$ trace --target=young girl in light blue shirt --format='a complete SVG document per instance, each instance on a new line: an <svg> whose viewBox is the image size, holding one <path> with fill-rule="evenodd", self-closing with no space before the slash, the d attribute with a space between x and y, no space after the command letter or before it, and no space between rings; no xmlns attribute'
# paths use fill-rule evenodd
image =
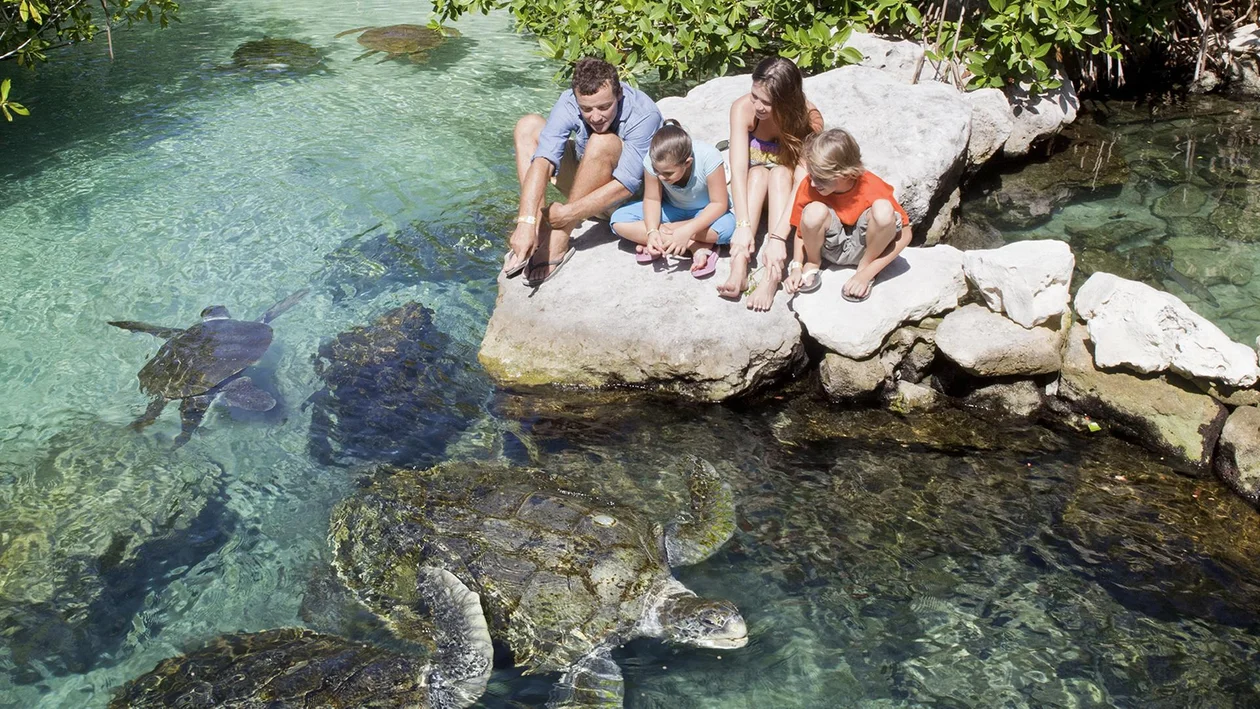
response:
<svg viewBox="0 0 1260 709"><path fill-rule="evenodd" d="M714 273L718 259L716 245L729 243L735 227L735 218L730 210L725 169L719 151L710 144L692 139L676 120L670 119L653 136L648 154L644 160L644 200L620 207L611 215L610 224L618 235L636 244L637 261L649 264L664 255L692 258L691 274L698 279Z"/></svg>

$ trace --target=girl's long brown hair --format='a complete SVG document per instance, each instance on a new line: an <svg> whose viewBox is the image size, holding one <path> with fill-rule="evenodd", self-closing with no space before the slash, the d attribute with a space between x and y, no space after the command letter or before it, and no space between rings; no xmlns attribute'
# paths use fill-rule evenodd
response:
<svg viewBox="0 0 1260 709"><path fill-rule="evenodd" d="M781 163L793 170L800 160L805 139L811 132L808 107L803 90L803 80L801 72L795 63L788 59L780 57L769 57L758 63L752 75L753 83L760 82L765 85L770 96L772 115L780 127L781 137L779 141Z"/></svg>

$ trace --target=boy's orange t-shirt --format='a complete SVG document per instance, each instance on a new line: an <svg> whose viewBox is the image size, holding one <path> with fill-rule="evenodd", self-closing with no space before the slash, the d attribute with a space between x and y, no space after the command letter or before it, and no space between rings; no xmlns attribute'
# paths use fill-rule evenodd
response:
<svg viewBox="0 0 1260 709"><path fill-rule="evenodd" d="M901 214L904 225L910 225L910 220L905 210L893 197L893 188L879 177L866 170L858 179L853 188L846 192L823 195L813 188L809 179L803 180L797 191L790 218L790 224L794 227L799 227L801 215L805 206L812 202L822 202L832 208L841 222L847 226L853 226L864 211L879 199L886 199L890 201L897 212Z"/></svg>

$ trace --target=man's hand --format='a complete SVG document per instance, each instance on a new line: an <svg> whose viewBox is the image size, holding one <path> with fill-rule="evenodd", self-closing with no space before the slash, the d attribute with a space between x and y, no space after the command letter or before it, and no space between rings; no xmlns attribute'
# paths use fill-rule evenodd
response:
<svg viewBox="0 0 1260 709"><path fill-rule="evenodd" d="M562 230L570 230L581 221L568 205L557 202L553 202L546 207L545 213L545 217L550 225L554 228Z"/></svg>
<svg viewBox="0 0 1260 709"><path fill-rule="evenodd" d="M510 237L509 245L512 252L518 255L522 258L529 258L537 243L537 225L524 222L518 222Z"/></svg>

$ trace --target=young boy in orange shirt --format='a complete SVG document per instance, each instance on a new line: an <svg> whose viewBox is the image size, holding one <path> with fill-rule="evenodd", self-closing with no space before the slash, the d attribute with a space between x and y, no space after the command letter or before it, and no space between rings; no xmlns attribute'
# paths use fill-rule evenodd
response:
<svg viewBox="0 0 1260 709"><path fill-rule="evenodd" d="M847 301L859 302L869 297L874 279L911 241L912 233L907 212L893 197L893 187L863 167L859 147L851 135L842 129L832 129L811 135L803 148L810 176L798 186L789 224L797 229L793 258L783 285L789 294L816 291L820 284L822 259L840 266L854 266L856 270L843 287L842 294Z"/></svg>

